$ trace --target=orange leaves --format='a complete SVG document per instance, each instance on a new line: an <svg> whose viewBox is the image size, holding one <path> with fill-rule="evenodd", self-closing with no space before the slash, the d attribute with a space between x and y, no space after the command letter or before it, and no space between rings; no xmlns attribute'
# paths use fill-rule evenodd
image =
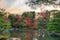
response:
<svg viewBox="0 0 60 40"><path fill-rule="evenodd" d="M9 20L7 16L4 16L3 19L7 22L9 22Z"/></svg>
<svg viewBox="0 0 60 40"><path fill-rule="evenodd" d="M33 28L37 28L38 26L38 22L36 21L34 21L33 26Z"/></svg>
<svg viewBox="0 0 60 40"><path fill-rule="evenodd" d="M33 25L32 22L31 18L27 18L25 19L26 25L27 26L31 27Z"/></svg>

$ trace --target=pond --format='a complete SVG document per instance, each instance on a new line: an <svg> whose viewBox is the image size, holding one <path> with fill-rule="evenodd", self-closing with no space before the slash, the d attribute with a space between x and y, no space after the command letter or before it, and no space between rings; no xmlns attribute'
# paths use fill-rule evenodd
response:
<svg viewBox="0 0 60 40"><path fill-rule="evenodd" d="M46 30L12 30L14 31L10 31L11 36L9 37L14 38L12 37L20 38L22 40L60 40L60 38L58 37L52 36L50 35L54 33Z"/></svg>
<svg viewBox="0 0 60 40"><path fill-rule="evenodd" d="M14 30L14 29L9 31L7 30L3 31L2 34L2 38L0 35L0 39L4 40L2 39L6 38L7 39L8 38L10 40L16 40L14 39L23 40L60 40L60 37L53 34L56 32L46 30L44 29L37 29L39 30L35 29L36 30L31 29L19 30L21 29L17 30L18 29ZM8 37L5 37L6 36Z"/></svg>

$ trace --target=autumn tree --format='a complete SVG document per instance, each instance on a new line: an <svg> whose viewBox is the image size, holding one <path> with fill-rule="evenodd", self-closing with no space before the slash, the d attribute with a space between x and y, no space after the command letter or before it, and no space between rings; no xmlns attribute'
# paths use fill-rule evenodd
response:
<svg viewBox="0 0 60 40"><path fill-rule="evenodd" d="M35 12L25 12L21 15L24 17L22 17L25 22L25 26L28 27L26 26L31 27L33 26L33 24L35 17Z"/></svg>

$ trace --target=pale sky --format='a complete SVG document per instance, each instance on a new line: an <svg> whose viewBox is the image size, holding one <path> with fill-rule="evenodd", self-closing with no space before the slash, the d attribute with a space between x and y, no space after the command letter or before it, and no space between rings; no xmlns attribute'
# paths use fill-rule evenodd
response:
<svg viewBox="0 0 60 40"><path fill-rule="evenodd" d="M37 9L35 10L30 8L28 5L25 4L29 0L0 0L0 8L3 8L6 9L6 11L12 12L11 13L20 13L20 12L24 12L24 11L36 11L36 12L40 12L40 10L41 8L40 7L37 7ZM52 6L50 7L47 6L47 7L44 8L48 10L48 9L51 10L51 9L54 9ZM60 2L60 0L57 1L56 3ZM59 9L59 8L56 8L56 9ZM50 9L49 9L50 8Z"/></svg>
<svg viewBox="0 0 60 40"><path fill-rule="evenodd" d="M31 10L31 8L25 4L28 0L0 0L0 8L3 8L7 10L5 11L17 12L15 13L22 11L27 11Z"/></svg>

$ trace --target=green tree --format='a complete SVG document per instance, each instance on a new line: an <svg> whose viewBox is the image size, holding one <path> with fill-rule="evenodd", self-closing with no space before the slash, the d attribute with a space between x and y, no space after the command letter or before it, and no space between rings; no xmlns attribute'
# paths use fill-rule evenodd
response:
<svg viewBox="0 0 60 40"><path fill-rule="evenodd" d="M59 14L60 16L60 11L59 11L53 15L53 19L50 20L47 25L48 30L51 30L56 32L60 32L60 18Z"/></svg>
<svg viewBox="0 0 60 40"><path fill-rule="evenodd" d="M22 20L20 16L21 15L10 14L8 17L10 20L12 28L20 28L20 26L21 26L23 22L20 21ZM21 24L20 25L20 23L21 23Z"/></svg>
<svg viewBox="0 0 60 40"><path fill-rule="evenodd" d="M31 18L35 18L35 12L25 12L21 15L24 16L26 18L27 17Z"/></svg>
<svg viewBox="0 0 60 40"><path fill-rule="evenodd" d="M38 22L38 28L41 29L45 29L47 24L46 20L44 19L39 19Z"/></svg>
<svg viewBox="0 0 60 40"><path fill-rule="evenodd" d="M16 16L14 14L10 14L8 17L10 21L12 27L14 28L15 27L14 24L16 20Z"/></svg>
<svg viewBox="0 0 60 40"><path fill-rule="evenodd" d="M35 12L25 12L21 15L25 18L29 18L28 17L32 19L33 22L35 18Z"/></svg>
<svg viewBox="0 0 60 40"><path fill-rule="evenodd" d="M4 31L2 30L7 29L9 30L11 27L10 22L6 22L3 18L4 15L3 12L0 12L0 31Z"/></svg>

